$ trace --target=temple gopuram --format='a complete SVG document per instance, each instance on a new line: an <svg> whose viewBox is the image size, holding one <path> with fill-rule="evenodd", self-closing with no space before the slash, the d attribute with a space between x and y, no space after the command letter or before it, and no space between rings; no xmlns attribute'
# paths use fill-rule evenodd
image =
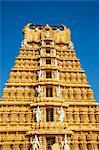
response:
<svg viewBox="0 0 99 150"><path fill-rule="evenodd" d="M76 55L73 42L71 40L71 32L67 27L63 25L59 26L48 25L36 25L29 23L24 27L23 32L24 37L21 43L21 47L18 55L16 58L14 66L11 68L11 72L8 80L3 90L2 97L0 104L0 150L99 150L99 105L94 98L94 94L88 81L84 71L80 64L80 62Z"/></svg>

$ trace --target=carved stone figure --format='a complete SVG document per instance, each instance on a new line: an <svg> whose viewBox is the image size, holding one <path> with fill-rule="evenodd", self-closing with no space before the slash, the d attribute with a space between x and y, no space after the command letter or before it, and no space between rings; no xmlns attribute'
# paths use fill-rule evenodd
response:
<svg viewBox="0 0 99 150"><path fill-rule="evenodd" d="M41 79L42 75L42 71L40 70L36 73L38 73L38 78Z"/></svg>
<svg viewBox="0 0 99 150"><path fill-rule="evenodd" d="M55 64L57 67L57 59L55 57Z"/></svg>
<svg viewBox="0 0 99 150"><path fill-rule="evenodd" d="M65 113L62 106L60 107L62 108L58 109L59 119L60 122L63 122Z"/></svg>
<svg viewBox="0 0 99 150"><path fill-rule="evenodd" d="M67 139L67 135L65 135L64 140L61 141L62 149L63 150L69 150L69 143Z"/></svg>
<svg viewBox="0 0 99 150"><path fill-rule="evenodd" d="M39 62L40 64L40 68L42 65L42 58L40 58Z"/></svg>
<svg viewBox="0 0 99 150"><path fill-rule="evenodd" d="M53 47L55 43L55 42L53 40L51 43Z"/></svg>
<svg viewBox="0 0 99 150"><path fill-rule="evenodd" d="M55 57L56 55L56 49L53 49L53 53Z"/></svg>
<svg viewBox="0 0 99 150"><path fill-rule="evenodd" d="M59 76L59 72L60 71L56 70L56 78L59 79L59 78L60 74Z"/></svg>
<svg viewBox="0 0 99 150"><path fill-rule="evenodd" d="M39 85L37 89L36 87L37 94L38 92L38 97L41 97L42 95L42 89L40 85Z"/></svg>
<svg viewBox="0 0 99 150"><path fill-rule="evenodd" d="M27 44L27 42L25 38L21 43L21 47L24 48Z"/></svg>
<svg viewBox="0 0 99 150"><path fill-rule="evenodd" d="M41 42L42 44L43 47L45 43L44 41Z"/></svg>
<svg viewBox="0 0 99 150"><path fill-rule="evenodd" d="M73 42L70 41L69 46L69 48L74 49L74 45Z"/></svg>
<svg viewBox="0 0 99 150"><path fill-rule="evenodd" d="M43 49L41 47L40 52L41 57L43 54Z"/></svg>
<svg viewBox="0 0 99 150"><path fill-rule="evenodd" d="M35 109L34 110L33 112L36 114L36 121L39 123L41 120L41 112L39 106Z"/></svg>
<svg viewBox="0 0 99 150"><path fill-rule="evenodd" d="M61 97L61 90L60 85L59 85L56 90L56 93L57 97Z"/></svg>
<svg viewBox="0 0 99 150"><path fill-rule="evenodd" d="M40 148L40 143L38 138L36 134L33 140L32 136L30 139L30 142L32 146L32 150L39 150Z"/></svg>

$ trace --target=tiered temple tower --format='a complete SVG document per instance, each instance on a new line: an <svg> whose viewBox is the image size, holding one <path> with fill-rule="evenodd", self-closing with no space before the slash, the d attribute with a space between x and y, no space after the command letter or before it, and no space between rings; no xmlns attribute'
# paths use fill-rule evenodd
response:
<svg viewBox="0 0 99 150"><path fill-rule="evenodd" d="M30 23L25 26L23 30L24 36L21 46L19 54L16 58L15 64L11 71L9 78L3 91L2 99L0 103L0 150L99 150L99 113L98 104L95 100L90 86L87 81L86 76L83 69L81 68L79 60L76 56L74 49L74 46L71 40L70 30L64 26L34 25Z"/></svg>

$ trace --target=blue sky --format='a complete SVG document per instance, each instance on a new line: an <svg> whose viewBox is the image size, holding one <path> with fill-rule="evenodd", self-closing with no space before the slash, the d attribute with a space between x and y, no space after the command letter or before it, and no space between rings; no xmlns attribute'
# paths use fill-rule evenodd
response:
<svg viewBox="0 0 99 150"><path fill-rule="evenodd" d="M22 32L22 28L29 22L32 22L36 24L54 24L59 25L64 24L68 27L70 28L71 32L72 40L75 46L75 50L79 59L80 59L81 65L85 71L86 75L88 76L88 80L91 85L93 90L95 93L95 97L98 102L99 100L99 2L95 1L89 1L85 2L73 1L68 2L66 1L48 1L50 2L42 1L37 2L31 1L18 1L14 2L8 1L2 1L1 4L1 22L0 26L1 32L0 42L1 40L0 48L1 46L0 57L1 58L0 67L1 72L0 79L1 82L0 87L0 96L1 94L5 84L8 79L11 68L14 64L15 58L18 55L21 41L23 38Z"/></svg>

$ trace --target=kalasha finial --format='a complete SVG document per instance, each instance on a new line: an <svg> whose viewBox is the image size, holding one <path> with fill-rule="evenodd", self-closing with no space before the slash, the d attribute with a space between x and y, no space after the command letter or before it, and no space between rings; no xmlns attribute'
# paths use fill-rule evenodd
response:
<svg viewBox="0 0 99 150"><path fill-rule="evenodd" d="M50 30L51 28L47 23L45 27L46 30Z"/></svg>
<svg viewBox="0 0 99 150"><path fill-rule="evenodd" d="M40 30L36 27L35 30L36 31Z"/></svg>
<svg viewBox="0 0 99 150"><path fill-rule="evenodd" d="M48 26L50 25L46 24L47 27L50 27Z"/></svg>

